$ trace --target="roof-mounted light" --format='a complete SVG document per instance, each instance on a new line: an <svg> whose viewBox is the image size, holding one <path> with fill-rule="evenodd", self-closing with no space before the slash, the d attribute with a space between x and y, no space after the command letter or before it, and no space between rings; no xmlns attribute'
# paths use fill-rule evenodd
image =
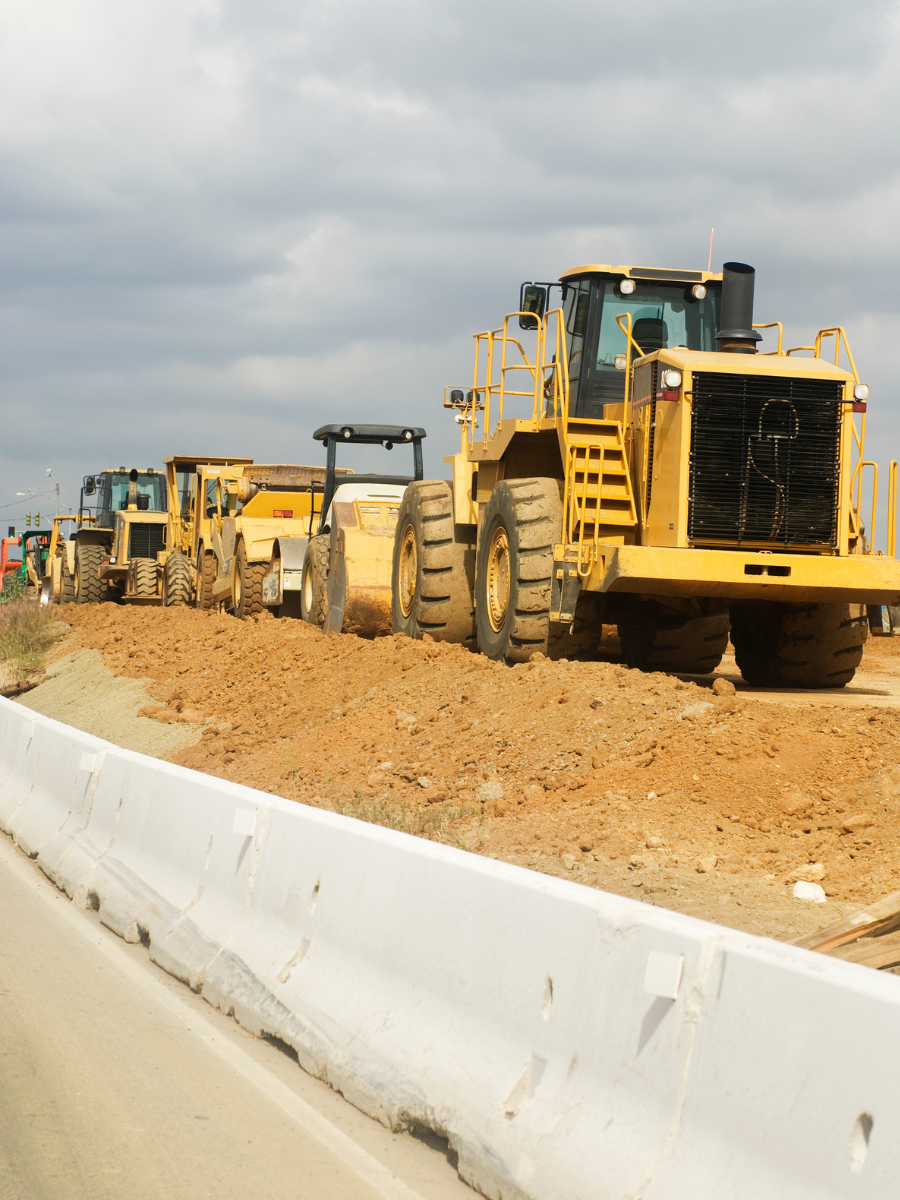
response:
<svg viewBox="0 0 900 1200"><path fill-rule="evenodd" d="M704 284L694 284L691 289L691 294L695 300L701 300L705 298L707 290Z"/></svg>
<svg viewBox="0 0 900 1200"><path fill-rule="evenodd" d="M619 286L619 290L622 295L631 295L635 289L635 282L631 279L621 279Z"/></svg>

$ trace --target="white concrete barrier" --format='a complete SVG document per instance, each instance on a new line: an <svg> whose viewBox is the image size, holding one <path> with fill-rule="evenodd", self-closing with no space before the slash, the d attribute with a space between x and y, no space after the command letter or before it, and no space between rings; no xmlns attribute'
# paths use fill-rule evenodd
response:
<svg viewBox="0 0 900 1200"><path fill-rule="evenodd" d="M424 1126L448 1138L464 1176L491 1198L680 1198L895 1197L900 1176L900 1089L900 980L865 969L323 812L121 750L3 701L0 705L0 823L78 903L99 907L100 918L124 937L145 942L153 959L251 1029L279 1037L296 1049L301 1064L392 1127Z"/></svg>

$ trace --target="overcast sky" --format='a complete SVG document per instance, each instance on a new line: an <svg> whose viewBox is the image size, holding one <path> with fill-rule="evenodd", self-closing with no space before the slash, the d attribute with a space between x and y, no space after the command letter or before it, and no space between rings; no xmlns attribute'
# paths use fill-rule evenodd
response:
<svg viewBox="0 0 900 1200"><path fill-rule="evenodd" d="M714 266L735 258L757 266L756 320L784 319L789 344L808 341L822 325L846 325L862 377L872 386L869 448L884 460L900 454L900 410L894 388L900 293L898 5L875 0L555 1L387 0L4 0L0 19L0 505L46 487L48 466L73 505L81 476L109 465L158 465L170 453L247 454L259 461L318 462L322 455L310 432L326 420L417 421L429 430L427 472L443 473L440 456L456 449L456 427L441 407L442 386L471 374L471 335L516 307L520 280L552 277L583 261L706 267L710 226L715 226ZM2 527L38 504L21 502L0 512Z"/></svg>

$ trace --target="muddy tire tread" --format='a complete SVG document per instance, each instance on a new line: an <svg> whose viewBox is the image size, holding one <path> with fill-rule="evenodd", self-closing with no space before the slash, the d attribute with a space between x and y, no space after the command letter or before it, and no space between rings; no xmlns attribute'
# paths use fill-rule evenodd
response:
<svg viewBox="0 0 900 1200"><path fill-rule="evenodd" d="M236 572L240 572L241 584L241 592L240 603L235 605L234 612L239 619L246 619L262 612L264 608L262 600L262 581L269 568L270 563L252 563L247 559L245 543L241 539L237 552Z"/></svg>
<svg viewBox="0 0 900 1200"><path fill-rule="evenodd" d="M562 524L561 486L558 480L547 478L528 478L499 482L487 504L479 550L477 575L478 581L477 622L479 648L490 657L511 663L527 661L536 652L547 654L551 637L550 608L553 548L561 536ZM482 592L490 541L500 522L507 528L514 571L510 583L509 615L499 635L494 634L487 615L487 604Z"/></svg>
<svg viewBox="0 0 900 1200"><path fill-rule="evenodd" d="M760 622L751 606L734 606L732 618L732 637L738 667L746 681L757 686L789 686L814 689L843 687L851 681L861 660L867 632L865 606L844 604L779 605L772 605L768 621Z"/></svg>
<svg viewBox="0 0 900 1200"><path fill-rule="evenodd" d="M625 625L619 626L619 635L623 653L630 667L648 671L666 671L679 674L709 674L717 668L727 647L730 626L728 612L724 611L696 619L678 628L672 629Z"/></svg>
<svg viewBox="0 0 900 1200"><path fill-rule="evenodd" d="M217 577L217 562L214 552L201 549L198 567L198 587L196 601L196 607L205 611L211 610L214 606L214 602L212 598L212 589Z"/></svg>
<svg viewBox="0 0 900 1200"><path fill-rule="evenodd" d="M301 617L308 623L320 628L324 625L327 613L327 582L329 571L330 535L322 534L310 538L304 557L303 572L301 583ZM307 572L312 572L313 601L307 612L305 604Z"/></svg>
<svg viewBox="0 0 900 1200"><path fill-rule="evenodd" d="M190 604L192 589L192 577L190 563L186 555L179 551L175 551L167 557L165 568L165 606L183 606Z"/></svg>
<svg viewBox="0 0 900 1200"><path fill-rule="evenodd" d="M78 575L79 588L75 598L76 604L99 603L106 599L107 589L98 573L104 559L104 548L99 545L88 544L76 548L76 567Z"/></svg>
<svg viewBox="0 0 900 1200"><path fill-rule="evenodd" d="M437 641L474 645L475 626L473 589L474 577L474 545L456 524L451 486L443 481L416 481L407 486L399 511L392 564L392 618L394 630L420 640L425 634ZM410 615L406 617L400 609L398 579L400 549L403 532L410 523L417 532L417 582Z"/></svg>
<svg viewBox="0 0 900 1200"><path fill-rule="evenodd" d="M157 597L157 573L155 560L141 558L134 560L134 590L136 595L144 598Z"/></svg>
<svg viewBox="0 0 900 1200"><path fill-rule="evenodd" d="M56 601L60 604L74 603L75 599L75 584L74 575L69 572L67 560L64 550L60 573L60 594Z"/></svg>

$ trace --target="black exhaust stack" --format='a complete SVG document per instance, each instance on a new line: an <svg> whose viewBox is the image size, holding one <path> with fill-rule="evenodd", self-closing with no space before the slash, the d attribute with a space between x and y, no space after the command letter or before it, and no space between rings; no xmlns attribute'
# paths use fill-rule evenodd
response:
<svg viewBox="0 0 900 1200"><path fill-rule="evenodd" d="M132 469L129 475L129 480L127 500L127 505L128 509L133 509L137 508L138 500L137 482L138 476L136 469Z"/></svg>
<svg viewBox="0 0 900 1200"><path fill-rule="evenodd" d="M756 353L756 343L761 340L761 335L752 328L755 269L747 264L735 262L723 263L723 281L720 312L720 328L716 335L720 351L751 354Z"/></svg>

